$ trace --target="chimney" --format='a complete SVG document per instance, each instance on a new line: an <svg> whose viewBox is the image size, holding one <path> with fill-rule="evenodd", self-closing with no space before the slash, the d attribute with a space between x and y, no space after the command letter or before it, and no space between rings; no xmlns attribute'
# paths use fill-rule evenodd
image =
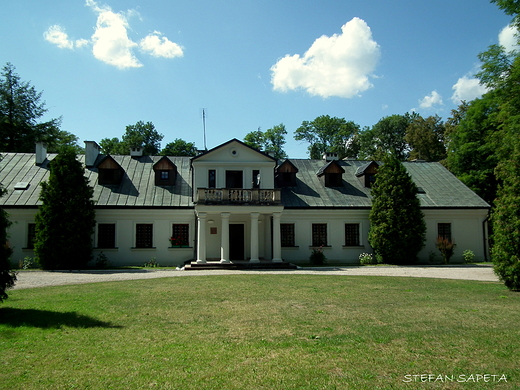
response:
<svg viewBox="0 0 520 390"><path fill-rule="evenodd" d="M130 150L130 156L135 157L139 157L143 156L143 148L141 147L131 147Z"/></svg>
<svg viewBox="0 0 520 390"><path fill-rule="evenodd" d="M100 152L100 146L94 141L84 141L85 143L85 164L87 167L91 167L95 165L95 162Z"/></svg>
<svg viewBox="0 0 520 390"><path fill-rule="evenodd" d="M47 156L47 145L42 142L37 142L35 146L35 164L37 165L41 165L46 160Z"/></svg>
<svg viewBox="0 0 520 390"><path fill-rule="evenodd" d="M328 162L336 160L340 159L339 158L337 153L327 152L323 154L323 160L327 161Z"/></svg>

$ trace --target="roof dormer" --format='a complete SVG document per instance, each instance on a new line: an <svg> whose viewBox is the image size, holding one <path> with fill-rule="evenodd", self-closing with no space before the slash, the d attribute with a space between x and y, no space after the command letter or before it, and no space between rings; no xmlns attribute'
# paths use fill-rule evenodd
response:
<svg viewBox="0 0 520 390"><path fill-rule="evenodd" d="M175 185L177 174L177 167L168 157L164 156L153 165L153 169L155 173L155 186L171 186Z"/></svg>
<svg viewBox="0 0 520 390"><path fill-rule="evenodd" d="M355 174L361 181L366 188L371 188L375 181L375 176L377 172L379 165L376 161L371 161L361 166L357 169Z"/></svg>
<svg viewBox="0 0 520 390"><path fill-rule="evenodd" d="M296 186L296 174L298 173L298 169L290 160L286 159L285 161L276 168L276 182L279 187L283 187Z"/></svg>
<svg viewBox="0 0 520 390"><path fill-rule="evenodd" d="M125 172L123 168L116 162L112 156L108 155L98 164L98 183L101 185L116 185L120 184L122 179Z"/></svg>
<svg viewBox="0 0 520 390"><path fill-rule="evenodd" d="M343 186L342 174L345 172L337 160L332 160L322 167L317 173L317 175L326 187L339 187Z"/></svg>

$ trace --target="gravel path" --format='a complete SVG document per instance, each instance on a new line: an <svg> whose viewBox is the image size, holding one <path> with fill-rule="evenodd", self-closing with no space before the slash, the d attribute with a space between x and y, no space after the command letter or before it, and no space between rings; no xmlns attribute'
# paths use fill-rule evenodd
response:
<svg viewBox="0 0 520 390"><path fill-rule="evenodd" d="M17 281L14 289L21 289L39 287L113 281L120 281L169 277L225 275L248 274L334 275L400 276L405 277L420 277L498 282L498 278L494 273L492 267L487 265L467 265L451 266L379 266L309 268L294 270L255 270L247 271L227 270L195 271L173 270L115 270L93 271L56 271L52 272L42 271L20 271L17 276Z"/></svg>

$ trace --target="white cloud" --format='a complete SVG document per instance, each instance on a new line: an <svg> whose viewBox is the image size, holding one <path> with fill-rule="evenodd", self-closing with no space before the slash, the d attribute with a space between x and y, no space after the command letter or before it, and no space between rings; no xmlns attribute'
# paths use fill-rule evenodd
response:
<svg viewBox="0 0 520 390"><path fill-rule="evenodd" d="M92 35L93 49L93 53L96 58L106 63L117 67L121 69L136 67L141 67L142 65L134 55L132 49L138 45L128 37L127 30L129 26L127 18L121 13L115 13L107 6L98 6L96 2L92 0L87 0L86 4L92 8L98 15L94 34Z"/></svg>
<svg viewBox="0 0 520 390"><path fill-rule="evenodd" d="M350 98L372 87L369 78L374 70L380 55L379 45L372 38L372 33L366 22L358 18L354 18L342 27L342 33L331 36L322 36L315 41L303 56L297 55L287 55L271 67L272 76L271 81L275 90L284 92L301 88L305 90L310 94L325 97L336 96L346 98Z"/></svg>
<svg viewBox="0 0 520 390"><path fill-rule="evenodd" d="M513 26L508 25L501 30L498 37L499 43L502 46L504 46L507 52L519 49L518 44L518 39L516 36L517 31Z"/></svg>
<svg viewBox="0 0 520 390"><path fill-rule="evenodd" d="M489 90L485 86L481 85L479 80L475 78L471 78L467 76L462 76L464 77L458 79L457 83L453 85L452 90L453 88L454 92L451 99L455 104L459 104L463 100L468 102L480 97Z"/></svg>
<svg viewBox="0 0 520 390"><path fill-rule="evenodd" d="M60 48L73 49L74 44L69 38L67 34L61 26L57 25L53 25L46 30L44 34L44 39L51 43L56 44Z"/></svg>
<svg viewBox="0 0 520 390"><path fill-rule="evenodd" d="M173 42L162 36L162 32L154 31L154 33L150 34L146 37L140 41L139 45L142 51L148 52L153 56L158 57L171 58L178 57L182 57L184 53L182 48L177 44Z"/></svg>
<svg viewBox="0 0 520 390"><path fill-rule="evenodd" d="M430 95L425 96L423 99L419 100L420 106L420 108L431 108L436 105L442 105L443 103L441 95L437 92L436 91L432 91Z"/></svg>

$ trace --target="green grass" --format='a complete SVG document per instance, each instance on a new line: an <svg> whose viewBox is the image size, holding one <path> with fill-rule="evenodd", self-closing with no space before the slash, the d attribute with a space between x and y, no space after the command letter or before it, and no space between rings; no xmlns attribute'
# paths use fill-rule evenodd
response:
<svg viewBox="0 0 520 390"><path fill-rule="evenodd" d="M9 299L0 306L0 389L198 389L520 389L520 294L508 291L502 284L467 281L385 277L296 275L230 275L226 276L198 276L40 288L11 291ZM420 374L453 376L453 380L420 383ZM480 374L498 375L493 382L475 381ZM508 382L498 380L504 374Z"/></svg>

